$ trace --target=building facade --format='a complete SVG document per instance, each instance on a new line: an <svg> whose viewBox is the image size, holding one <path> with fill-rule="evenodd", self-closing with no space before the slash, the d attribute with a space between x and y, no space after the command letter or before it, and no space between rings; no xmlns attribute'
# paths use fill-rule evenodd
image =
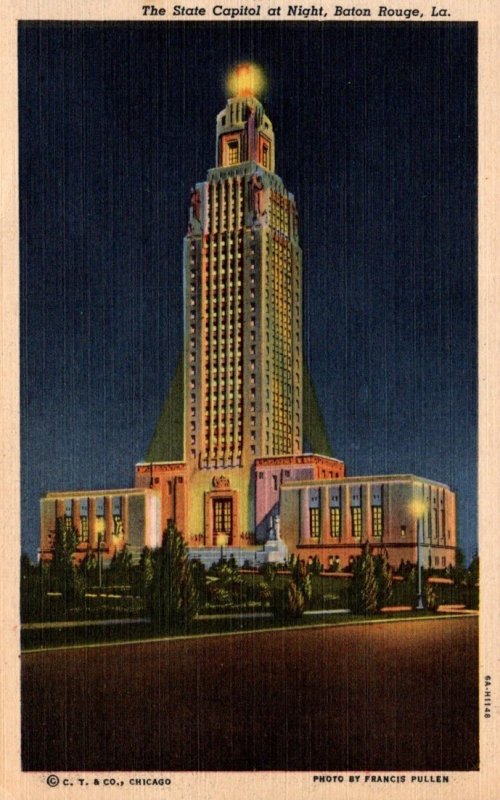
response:
<svg viewBox="0 0 500 800"><path fill-rule="evenodd" d="M185 400L184 449L190 494L186 522L189 540L202 541L207 546L252 542L255 524L253 466L256 457L298 454L302 449L302 256L299 244L297 212L294 200L275 171L275 141L272 125L260 102L253 95L231 98L216 119L216 166L208 171L207 179L192 190L188 229L184 244L185 311L184 316L184 396Z"/></svg>
<svg viewBox="0 0 500 800"><path fill-rule="evenodd" d="M137 558L145 546L152 548L158 547L161 543L160 506L160 492L149 489L123 489L119 490L60 492L49 492L41 500L40 506L41 530L40 557L42 561L49 561L52 556L58 519L62 521L65 529L74 531L76 540L76 549L75 560L79 563L89 551L99 552L105 562L109 560L117 553L127 547L132 556Z"/></svg>
<svg viewBox="0 0 500 800"><path fill-rule="evenodd" d="M456 496L447 486L412 475L393 475L389 476L350 477L339 480L321 480L291 481L282 486L280 497L280 534L288 549L307 562L317 557L324 567L346 569L361 552L364 544L368 542L374 554L386 553L392 566L397 567L403 562L417 563L417 548L420 554L420 563L429 568L442 569L455 562L456 546Z"/></svg>

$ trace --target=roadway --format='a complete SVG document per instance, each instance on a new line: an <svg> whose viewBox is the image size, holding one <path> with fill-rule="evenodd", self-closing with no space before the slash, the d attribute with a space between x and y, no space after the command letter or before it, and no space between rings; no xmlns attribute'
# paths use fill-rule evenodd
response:
<svg viewBox="0 0 500 800"><path fill-rule="evenodd" d="M478 617L451 617L422 621L316 628L25 653L22 657L22 736L23 769L44 771L149 770L286 770L314 771L351 770L476 770L478 763Z"/></svg>

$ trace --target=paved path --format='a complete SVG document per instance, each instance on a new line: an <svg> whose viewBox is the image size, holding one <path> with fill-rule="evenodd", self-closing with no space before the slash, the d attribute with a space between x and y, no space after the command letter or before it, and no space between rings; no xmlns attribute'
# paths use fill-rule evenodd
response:
<svg viewBox="0 0 500 800"><path fill-rule="evenodd" d="M23 766L29 770L284 770L464 770L476 768L478 760L477 618L449 616L440 620L264 632L244 635L29 653L22 655L23 722Z"/></svg>
<svg viewBox="0 0 500 800"><path fill-rule="evenodd" d="M122 618L118 619L96 620L78 620L31 623L23 623L20 630L32 630L59 629L83 627L94 627L141 624L150 622L150 618L129 618L125 619Z"/></svg>

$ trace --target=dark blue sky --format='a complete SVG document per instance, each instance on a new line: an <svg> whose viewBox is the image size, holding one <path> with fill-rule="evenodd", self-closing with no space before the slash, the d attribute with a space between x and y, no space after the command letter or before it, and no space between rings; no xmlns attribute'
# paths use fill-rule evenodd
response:
<svg viewBox="0 0 500 800"><path fill-rule="evenodd" d="M134 463L144 457L180 351L182 330L182 241L186 228L189 189L214 163L216 114L225 104L224 75L235 61L252 58L264 67L270 82L263 101L276 129L277 170L298 201L304 262L305 338L308 359L335 455L346 462L348 475L411 472L447 483L458 492L460 542L470 559L476 546L477 487L476 32L475 24L290 23L186 24L142 23L21 23L19 30L21 283L22 546L34 558L38 544L38 501L45 490L131 486Z"/></svg>

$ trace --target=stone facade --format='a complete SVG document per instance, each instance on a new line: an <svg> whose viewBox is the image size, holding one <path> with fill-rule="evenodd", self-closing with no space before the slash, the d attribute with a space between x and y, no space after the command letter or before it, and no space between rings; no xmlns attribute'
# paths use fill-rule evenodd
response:
<svg viewBox="0 0 500 800"><path fill-rule="evenodd" d="M385 551L392 566L397 568L402 561L416 563L418 541L422 563L427 567L442 569L455 562L456 546L456 514L455 495L447 486L411 475L350 477L339 480L321 480L297 481L285 484L281 487L280 508L281 535L289 550L307 562L317 556L325 568L336 562L342 568L346 568L361 551L363 544L367 541L375 554Z"/></svg>
<svg viewBox="0 0 500 800"><path fill-rule="evenodd" d="M41 534L40 557L42 561L50 560L52 556L57 520L62 520L66 529L75 529L77 545L75 559L79 563L89 551L99 551L104 561L110 560L114 554L126 547L136 559L145 546L152 548L159 546L161 542L160 507L161 501L159 492L151 489L120 489L116 490L64 492L49 492L41 500Z"/></svg>

